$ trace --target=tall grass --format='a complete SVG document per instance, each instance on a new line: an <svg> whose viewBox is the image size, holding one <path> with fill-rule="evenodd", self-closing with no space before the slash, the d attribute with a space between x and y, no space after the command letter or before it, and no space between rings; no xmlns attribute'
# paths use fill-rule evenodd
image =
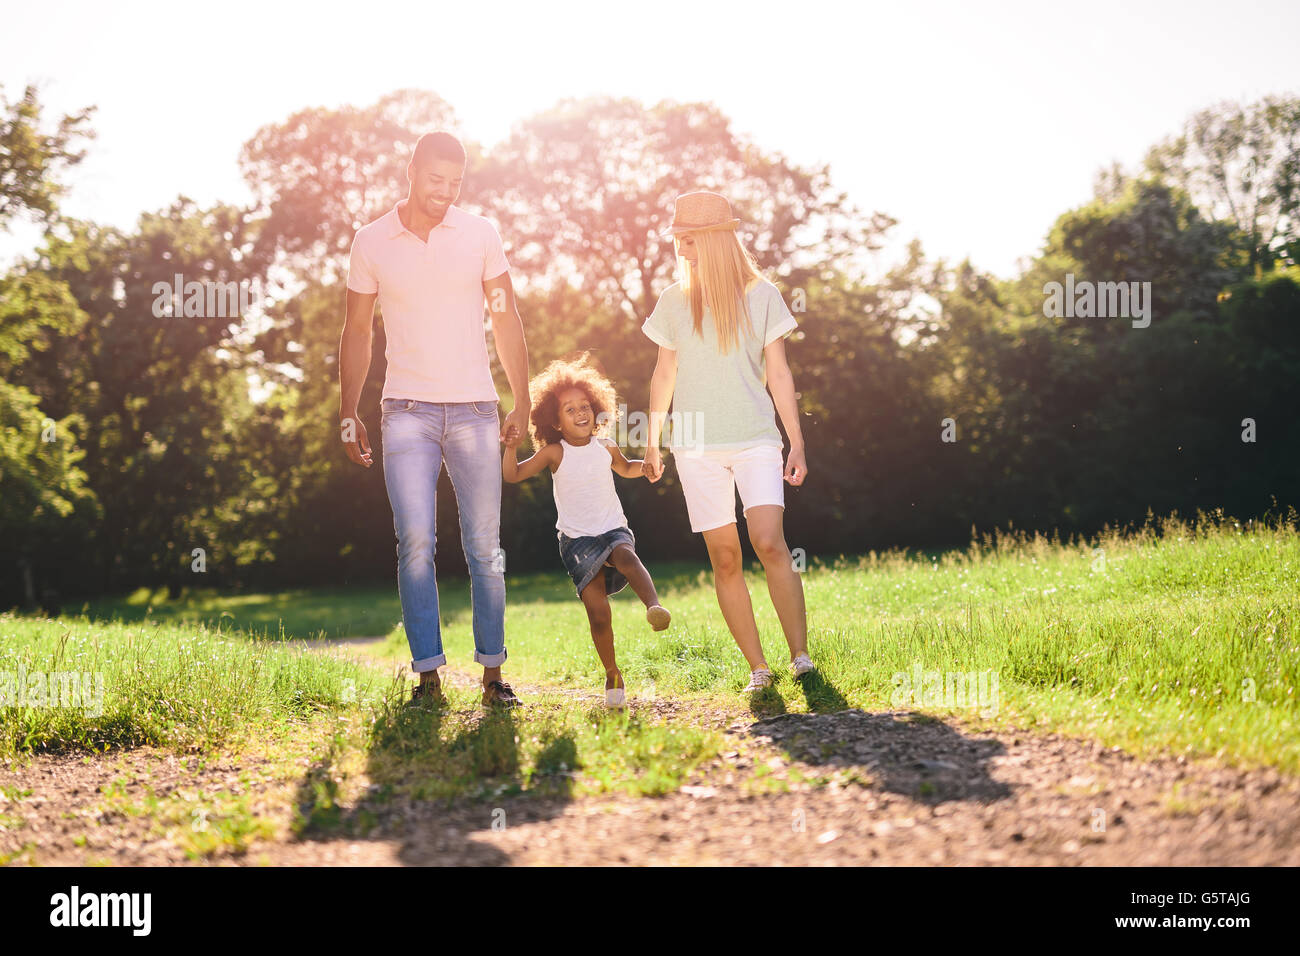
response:
<svg viewBox="0 0 1300 956"><path fill-rule="evenodd" d="M649 568L675 618L668 632L652 633L630 588L613 598L617 654L633 699L671 698L689 705L673 726L687 728L691 705L732 712L911 708L1084 735L1140 752L1165 751L1300 771L1299 701L1300 541L1294 513L1266 523L1242 523L1217 514L1149 521L1144 527L1067 541L1025 533L980 535L964 550L932 555L898 552L813 560L803 575L816 676L796 685L783 666L789 655L759 568L747 572L762 642L778 676L775 692L754 705L738 696L748 670L721 617L707 570L683 565ZM507 678L540 686L507 745L470 721L474 700L444 720L435 754L424 728L410 729L400 698L370 669L222 628L62 619L53 623L0 615L0 669L104 671L108 691L103 716L93 719L72 709L0 709L0 746L4 751L128 746L139 742L201 747L261 726L369 699L375 734L363 746L393 760L410 740L432 775L466 782L484 774L527 788L536 769L557 763L559 750L579 754L588 779L646 779L657 759L618 763L640 748L689 761L713 745L672 736L668 724L609 724L586 713L563 692L580 689L597 699L604 682L583 609L558 565L554 572L508 578ZM927 672L998 675L996 712L901 697L900 675ZM444 643L453 664L472 660L472 622L466 582L447 582L441 590ZM321 591L292 598L304 620L339 619L362 602L357 593ZM398 658L408 653L399 627L386 646ZM243 595L245 606L273 607L279 597ZM519 758L502 771L499 745ZM208 597L207 613L225 613L218 597Z"/></svg>
<svg viewBox="0 0 1300 956"><path fill-rule="evenodd" d="M338 709L380 691L382 680L374 671L346 661L266 641L251 640L241 632L153 623L102 623L81 619L39 620L0 614L0 692L9 697L0 708L0 753L100 750L149 744L183 749L212 747L326 710ZM78 674L76 693L64 692L58 675Z"/></svg>
<svg viewBox="0 0 1300 956"><path fill-rule="evenodd" d="M1272 522L1244 524L1218 514L1151 521L1140 529L1066 541L1022 533L983 535L966 550L931 556L895 552L814 562L803 576L813 657L823 680L818 695L782 676L772 706L792 710L850 705L878 709L898 705L899 676L919 667L944 673L997 672L999 679L998 717L1007 722L1088 734L1138 750L1161 750L1300 769L1300 727L1296 689L1300 674L1296 629L1300 616L1300 539L1293 514ZM636 598L626 591L612 601L618 657L630 692L733 701L748 668L722 620L707 572L692 581L681 576L659 592L675 617L669 632L651 633ZM598 689L602 677L581 605L574 597L519 599L512 590L507 617L509 672L540 681ZM747 575L763 644L774 669L790 657L760 570L754 567ZM451 614L443 631L452 658L467 659L472 650L469 614ZM395 654L405 650L400 632L389 639Z"/></svg>

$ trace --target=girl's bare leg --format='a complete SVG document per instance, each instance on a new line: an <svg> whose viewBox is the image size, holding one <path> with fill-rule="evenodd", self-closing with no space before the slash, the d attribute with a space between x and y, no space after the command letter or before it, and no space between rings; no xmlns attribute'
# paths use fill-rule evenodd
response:
<svg viewBox="0 0 1300 956"><path fill-rule="evenodd" d="M626 545L620 545L613 550L609 560L618 571L627 579L630 586L647 608L661 603L650 575L632 548Z"/></svg>
<svg viewBox="0 0 1300 956"><path fill-rule="evenodd" d="M743 576L743 558L735 522L703 533L714 573L715 590L723 616L737 644L752 670L767 667L761 646L749 594Z"/></svg>
<svg viewBox="0 0 1300 956"><path fill-rule="evenodd" d="M620 672L616 662L613 640L612 613L606 593L603 570L582 590L581 597L587 612L593 641L606 674L606 690L623 686Z"/></svg>
<svg viewBox="0 0 1300 956"><path fill-rule="evenodd" d="M750 542L764 567L768 590L789 647L792 660L799 655L807 653L807 626L805 601L800 574L795 571L783 530L783 508L777 505L761 505L749 509L746 513Z"/></svg>

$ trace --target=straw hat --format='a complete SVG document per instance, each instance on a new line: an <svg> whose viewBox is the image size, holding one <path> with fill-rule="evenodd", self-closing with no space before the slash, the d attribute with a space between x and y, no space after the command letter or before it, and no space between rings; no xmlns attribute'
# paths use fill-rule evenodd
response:
<svg viewBox="0 0 1300 956"><path fill-rule="evenodd" d="M734 229L742 220L733 217L730 204L724 196L708 191L697 191L680 195L675 199L673 219L669 230L661 234L660 238L669 238L682 233L696 231L708 231L720 229Z"/></svg>

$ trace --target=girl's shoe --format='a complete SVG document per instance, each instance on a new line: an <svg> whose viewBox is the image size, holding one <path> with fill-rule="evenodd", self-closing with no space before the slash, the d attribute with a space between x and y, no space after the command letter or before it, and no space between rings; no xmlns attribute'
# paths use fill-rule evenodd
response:
<svg viewBox="0 0 1300 956"><path fill-rule="evenodd" d="M771 687L773 680L770 670L766 668L760 668L752 671L749 683L743 690L744 693L751 693L763 690Z"/></svg>
<svg viewBox="0 0 1300 956"><path fill-rule="evenodd" d="M613 688L605 688L605 701L607 709L615 710L624 709L626 705L626 697L625 686L623 686L621 672L617 679L620 686Z"/></svg>
<svg viewBox="0 0 1300 956"><path fill-rule="evenodd" d="M666 629L669 625L671 618L671 614L667 609L660 605L656 604L648 608L646 617L648 622L655 631L661 631Z"/></svg>
<svg viewBox="0 0 1300 956"><path fill-rule="evenodd" d="M814 670L815 666L808 655L806 653L797 656L792 662L792 666L794 677L797 678Z"/></svg>

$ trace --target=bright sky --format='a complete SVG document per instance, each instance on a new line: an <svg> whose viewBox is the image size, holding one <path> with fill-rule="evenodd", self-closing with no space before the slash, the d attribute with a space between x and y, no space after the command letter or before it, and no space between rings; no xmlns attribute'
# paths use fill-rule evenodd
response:
<svg viewBox="0 0 1300 956"><path fill-rule="evenodd" d="M27 82L38 82L51 115L96 103L95 139L63 208L71 215L129 228L141 212L166 206L181 192L202 203L249 199L236 168L239 148L259 127L307 106L367 105L398 87L431 88L454 106L466 134L491 147L516 121L568 97L600 94L716 103L740 133L803 164L830 163L833 179L858 204L899 218L898 242L918 236L931 256L970 257L978 267L1009 276L1019 257L1034 255L1056 215L1089 199L1095 171L1115 160L1132 167L1155 141L1177 130L1190 113L1223 99L1250 101L1269 93L1300 93L1300 5L1293 0L1052 3L933 0L924 3L655 1L636 5L605 2L416 4L378 0L336 5L258 2L109 4L100 1L11 5L6 11L0 81L13 101ZM36 230L20 227L0 238L0 260L7 261L36 242Z"/></svg>

